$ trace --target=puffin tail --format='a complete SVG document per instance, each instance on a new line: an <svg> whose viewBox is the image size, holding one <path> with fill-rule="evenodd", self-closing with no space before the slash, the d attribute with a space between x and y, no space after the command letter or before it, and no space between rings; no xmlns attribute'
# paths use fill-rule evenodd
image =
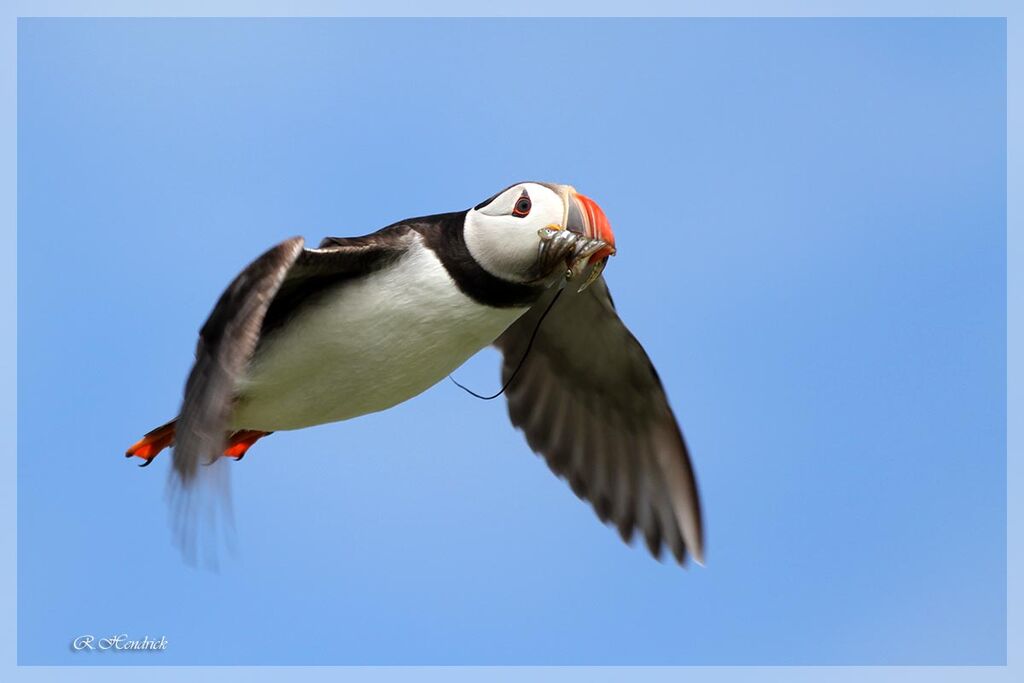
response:
<svg viewBox="0 0 1024 683"><path fill-rule="evenodd" d="M126 451L126 457L138 457L144 460L139 467L146 467L164 449L174 444L177 418L150 431ZM259 439L272 433L254 430L240 430L230 434L227 438L223 455L240 461L250 447Z"/></svg>

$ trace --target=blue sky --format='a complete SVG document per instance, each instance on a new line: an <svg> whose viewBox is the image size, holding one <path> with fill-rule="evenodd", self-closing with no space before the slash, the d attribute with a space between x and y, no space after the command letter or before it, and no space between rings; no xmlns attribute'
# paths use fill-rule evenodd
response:
<svg viewBox="0 0 1024 683"><path fill-rule="evenodd" d="M19 262L18 645L21 664L576 664L992 664L1005 660L1005 23L994 20L114 20L22 20L19 31ZM215 574L185 567L170 543L162 497L167 459L141 471L122 459L125 446L176 411L198 328L227 281L256 254L285 236L360 235L403 217L466 208L521 178L570 183L601 203L615 228L619 253L606 272L620 313L652 355L691 445L705 506L708 567L683 570L622 545L529 450L498 402L479 402L446 383L386 413L266 439L232 470L241 557ZM79 634L166 635L168 651L129 656L71 653L68 643ZM480 391L497 386L497 355L488 350L458 372L459 379Z"/></svg>

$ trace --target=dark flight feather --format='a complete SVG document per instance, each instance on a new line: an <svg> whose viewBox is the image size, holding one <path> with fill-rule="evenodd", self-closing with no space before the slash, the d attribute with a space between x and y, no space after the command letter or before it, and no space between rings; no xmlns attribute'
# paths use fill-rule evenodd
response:
<svg viewBox="0 0 1024 683"><path fill-rule="evenodd" d="M699 497L686 446L661 383L645 351L616 314L603 277L580 294L567 287L538 332L533 347L516 380L506 390L511 423L523 430L530 448L544 456L552 472L568 481L576 495L590 502L601 520L614 524L627 542L638 529L651 553L658 557L665 546L681 564L688 553L701 562L703 557L703 535ZM506 382L518 362L553 291L546 294L494 343L504 354L502 380Z"/></svg>

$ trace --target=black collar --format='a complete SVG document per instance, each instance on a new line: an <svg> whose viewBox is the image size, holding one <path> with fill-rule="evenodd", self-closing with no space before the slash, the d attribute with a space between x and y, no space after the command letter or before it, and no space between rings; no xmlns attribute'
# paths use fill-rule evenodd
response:
<svg viewBox="0 0 1024 683"><path fill-rule="evenodd" d="M449 274L462 292L479 303L497 308L524 307L532 306L546 289L546 287L508 281L495 276L484 269L471 255L465 241L464 228L467 211L441 214L409 220L409 224L423 236L426 245L435 252Z"/></svg>

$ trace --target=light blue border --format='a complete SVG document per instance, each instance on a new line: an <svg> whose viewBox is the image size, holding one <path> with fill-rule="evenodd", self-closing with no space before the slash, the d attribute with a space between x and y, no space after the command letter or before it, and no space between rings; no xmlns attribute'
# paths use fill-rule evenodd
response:
<svg viewBox="0 0 1024 683"><path fill-rule="evenodd" d="M0 336L0 379L7 388L0 399L0 451L10 465L0 476L0 543L4 549L0 575L6 588L0 594L0 654L4 681L64 680L135 681L142 677L152 681L189 680L245 681L308 680L337 681L342 675L346 680L527 681L709 681L762 680L800 683L804 681L1024 681L1022 607L1024 492L1020 423L1012 418L1023 414L1020 353L1022 341L1020 307L1013 304L1024 301L1024 241L1021 234L1019 196L1007 194L1007 280L1007 515L1007 666L997 667L659 667L648 668L470 667L146 667L144 672L131 667L16 667L16 422L16 265L16 125L17 17L22 16L691 16L986 16L1007 18L1007 188L1024 187L1021 163L1021 59L1024 35L1020 5L1007 1L908 0L816 2L809 0L666 1L574 0L524 0L486 5L458 0L427 3L412 0L331 2L326 0L280 1L183 0L179 2L85 1L6 2L0 9L0 65L0 158L0 205L3 240L0 255L0 301L5 333Z"/></svg>

